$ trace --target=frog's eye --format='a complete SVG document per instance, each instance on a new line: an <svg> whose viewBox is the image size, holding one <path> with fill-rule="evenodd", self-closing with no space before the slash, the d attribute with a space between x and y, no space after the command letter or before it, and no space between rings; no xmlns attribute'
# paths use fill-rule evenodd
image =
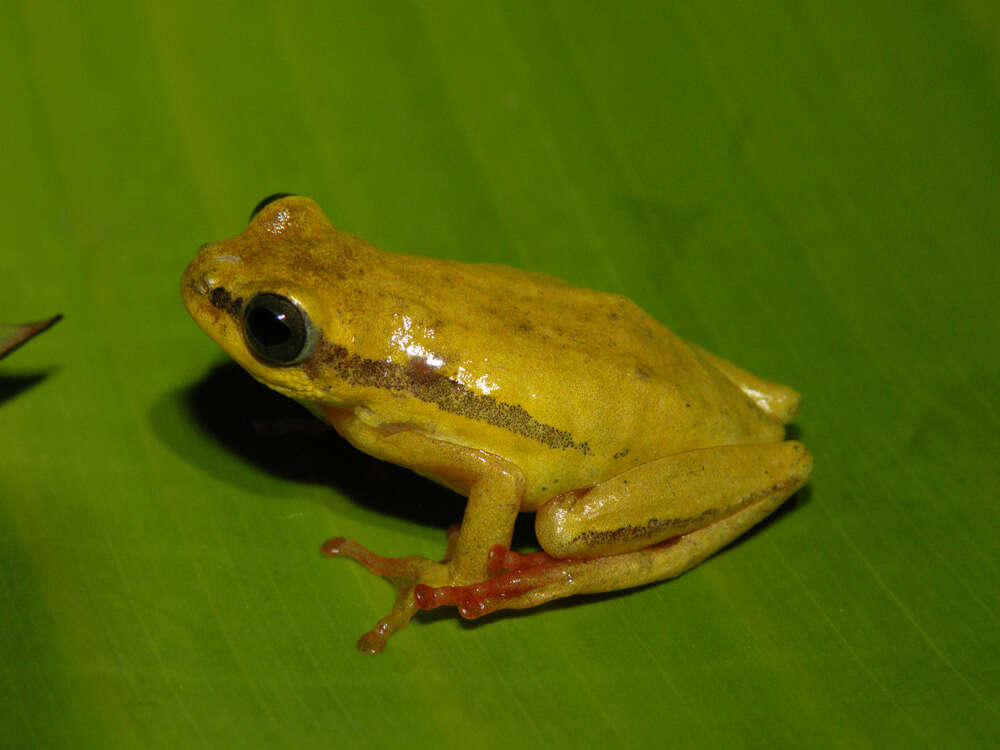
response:
<svg viewBox="0 0 1000 750"><path fill-rule="evenodd" d="M245 339L253 354L264 361L280 365L290 365L302 361L311 354L316 342L316 332L305 310L293 299L273 293L259 293L249 300L243 311L243 324Z"/></svg>
<svg viewBox="0 0 1000 750"><path fill-rule="evenodd" d="M276 201L286 197L290 197L296 195L291 193L275 193L264 198L255 206L251 213L249 221L251 220L264 208L268 205Z"/></svg>

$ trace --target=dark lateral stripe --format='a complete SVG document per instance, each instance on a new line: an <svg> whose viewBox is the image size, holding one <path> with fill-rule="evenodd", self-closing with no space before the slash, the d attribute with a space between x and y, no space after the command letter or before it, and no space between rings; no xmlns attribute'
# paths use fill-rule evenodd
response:
<svg viewBox="0 0 1000 750"><path fill-rule="evenodd" d="M433 404L446 411L502 428L536 441L552 449L576 449L586 455L591 451L587 442L577 443L569 432L537 421L521 406L500 401L487 395L476 392L419 362L409 365L365 359L321 338L312 356L299 367L310 377L316 380L322 372L329 370L352 385L376 387L409 394L419 399Z"/></svg>
<svg viewBox="0 0 1000 750"><path fill-rule="evenodd" d="M637 538L651 538L666 530L670 531L684 529L684 533L709 525L713 518L719 515L720 511L716 509L708 509L695 518L662 519L654 517L641 526L625 526L603 531L593 530L582 532L572 540L571 545L581 544L592 548L617 543L627 542Z"/></svg>
<svg viewBox="0 0 1000 750"><path fill-rule="evenodd" d="M802 485L793 478L774 483L769 487L756 490L747 494L736 502L722 508L709 508L696 516L684 518L662 519L655 517L640 526L625 526L604 531L592 530L581 533L572 540L571 545L582 544L589 547L605 546L617 542L627 542L637 538L651 538L666 530L670 533L674 531L681 535L704 528L720 520L731 516L760 500L783 493L791 493L796 486ZM585 488L581 491L576 491L579 498L585 495L593 488Z"/></svg>

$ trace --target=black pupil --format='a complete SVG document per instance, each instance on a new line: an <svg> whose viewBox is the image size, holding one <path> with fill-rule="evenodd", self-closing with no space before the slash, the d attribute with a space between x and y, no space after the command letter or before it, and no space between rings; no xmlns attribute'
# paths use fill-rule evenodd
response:
<svg viewBox="0 0 1000 750"><path fill-rule="evenodd" d="M256 339L265 347L269 348L286 344L292 337L291 331L285 321L286 317L285 313L258 307L251 312L248 318L249 325Z"/></svg>
<svg viewBox="0 0 1000 750"><path fill-rule="evenodd" d="M271 293L260 293L251 299L244 312L244 330L248 346L257 357L271 363L285 366L300 361L309 354L308 350L314 342L308 317L296 303L287 297Z"/></svg>

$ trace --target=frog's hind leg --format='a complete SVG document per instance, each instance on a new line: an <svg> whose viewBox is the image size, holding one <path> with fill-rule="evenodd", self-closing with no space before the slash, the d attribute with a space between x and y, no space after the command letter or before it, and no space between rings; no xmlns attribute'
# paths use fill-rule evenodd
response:
<svg viewBox="0 0 1000 750"><path fill-rule="evenodd" d="M562 495L541 510L535 526L543 547L556 554L537 553L526 557L496 549L491 553L492 567L505 569L497 575L470 586L415 587L417 605L426 609L449 604L457 605L462 616L471 618L504 608L527 608L564 596L624 589L675 577L694 567L766 517L809 479L812 458L802 444L791 441L785 443L719 447L682 454L635 468L593 490L596 500L581 493ZM639 487L644 496L650 483L681 485L676 495L661 494L659 507L649 507L648 512L661 514L638 523L650 513L627 502L631 520L623 524L617 506L605 514L607 523L601 524L601 495L620 498L628 485ZM564 517L576 513L585 517L582 534ZM544 526L562 526L562 539Z"/></svg>

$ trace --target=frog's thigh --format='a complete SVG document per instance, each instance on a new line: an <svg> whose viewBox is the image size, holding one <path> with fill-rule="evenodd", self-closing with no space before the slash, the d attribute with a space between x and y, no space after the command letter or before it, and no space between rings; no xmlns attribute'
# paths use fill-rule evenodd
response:
<svg viewBox="0 0 1000 750"><path fill-rule="evenodd" d="M682 453L637 466L601 484L561 495L547 502L536 514L536 535L544 551L557 558L596 558L636 551L685 534L676 546L693 547L684 540L697 534L699 554L690 567L720 548L765 516L808 481L813 461L807 449L796 440L780 443L752 444L715 447Z"/></svg>
<svg viewBox="0 0 1000 750"><path fill-rule="evenodd" d="M794 491L786 486L776 488L722 520L674 539L639 550L599 558L558 561L547 568L540 567L532 580L529 570L512 574L520 581L537 582L532 586L519 595L491 600L483 608L484 612L502 608L521 609L536 606L552 600L572 595L605 592L630 588L676 577L696 566L769 515Z"/></svg>

